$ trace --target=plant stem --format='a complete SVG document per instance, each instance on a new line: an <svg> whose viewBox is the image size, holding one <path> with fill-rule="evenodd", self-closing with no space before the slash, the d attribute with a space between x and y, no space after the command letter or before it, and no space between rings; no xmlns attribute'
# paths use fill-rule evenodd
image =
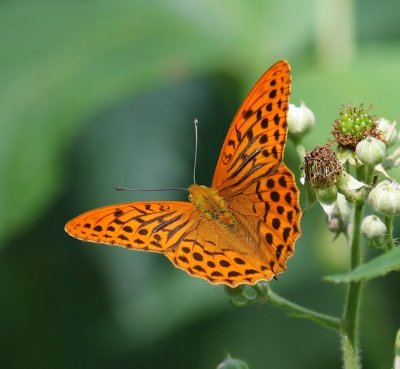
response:
<svg viewBox="0 0 400 369"><path fill-rule="evenodd" d="M358 341L358 330L359 308L362 286L362 282L358 282L352 282L349 284L347 298L343 316L343 325L342 332L343 336L342 345L344 357L344 369L360 369ZM351 271L362 263L361 248L360 242L361 240L360 231L364 202L360 202L355 205L354 213L353 230L351 246Z"/></svg>
<svg viewBox="0 0 400 369"><path fill-rule="evenodd" d="M308 319L313 321L322 326L327 327L336 331L341 331L341 320L335 317L334 317L314 311L294 303L280 296L274 292L268 287L265 293L268 300L271 305L278 307L284 310L291 316L295 317Z"/></svg>
<svg viewBox="0 0 400 369"><path fill-rule="evenodd" d="M387 216L385 217L386 233L386 250L389 250L393 248L394 247L393 232L393 216Z"/></svg>
<svg viewBox="0 0 400 369"><path fill-rule="evenodd" d="M365 182L367 185L371 185L372 180L373 178L374 170L374 166L368 166L367 169L366 178Z"/></svg>
<svg viewBox="0 0 400 369"><path fill-rule="evenodd" d="M298 155L300 162L303 163L304 161L305 154L306 154L304 146L299 143L297 144L296 145L296 151Z"/></svg>

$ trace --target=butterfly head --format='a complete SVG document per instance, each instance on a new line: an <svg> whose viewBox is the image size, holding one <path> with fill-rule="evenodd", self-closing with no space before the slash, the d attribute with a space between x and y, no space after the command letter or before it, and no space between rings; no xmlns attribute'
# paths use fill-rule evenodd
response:
<svg viewBox="0 0 400 369"><path fill-rule="evenodd" d="M202 210L207 202L207 200L214 192L216 195L216 190L214 190L205 186L201 185L193 184L188 188L189 194L189 201L190 201L194 204L197 209Z"/></svg>
<svg viewBox="0 0 400 369"><path fill-rule="evenodd" d="M209 218L212 219L223 226L233 226L235 222L233 217L227 205L226 201L223 197L219 195L217 190L212 188L207 187L194 184L188 188L189 194L189 199L194 205L197 209Z"/></svg>

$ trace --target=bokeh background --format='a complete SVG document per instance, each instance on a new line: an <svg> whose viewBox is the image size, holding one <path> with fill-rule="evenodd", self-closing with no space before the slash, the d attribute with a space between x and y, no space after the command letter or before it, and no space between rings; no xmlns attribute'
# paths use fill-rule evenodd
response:
<svg viewBox="0 0 400 369"><path fill-rule="evenodd" d="M249 87L275 61L286 58L292 66L293 81L291 102L299 104L302 99L316 114L317 126L304 142L308 149L328 141L331 126L342 104L372 104L374 114L392 119L400 118L400 2L396 0L373 0L187 1L183 0L151 1L118 0L54 1L0 1L0 367L10 369L90 368L103 369L125 368L204 369L215 368L227 352L248 362L251 368L339 368L341 364L338 336L309 322L293 319L268 305L244 308L232 307L222 287L216 287L174 268L163 256L81 243L67 236L63 230L65 222L79 213L105 204L148 199L185 199L185 192L135 193L114 191L115 184L141 188L188 186L192 183L194 141L193 118L200 119L197 182L210 185L219 150L233 115ZM340 313L345 288L322 281L322 276L346 270L349 254L343 237L333 242L321 210L316 207L305 214L302 223L303 234L286 272L270 285L285 297L335 316ZM391 368L394 334L400 324L400 281L398 273L369 282L364 291L361 333L365 368ZM299 164L293 145L287 144L285 160L299 177Z"/></svg>

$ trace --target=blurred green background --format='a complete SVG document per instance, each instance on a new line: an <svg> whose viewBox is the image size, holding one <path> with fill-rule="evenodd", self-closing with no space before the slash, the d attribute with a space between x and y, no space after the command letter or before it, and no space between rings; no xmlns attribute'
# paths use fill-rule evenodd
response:
<svg viewBox="0 0 400 369"><path fill-rule="evenodd" d="M400 53L400 2L365 0L197 1L98 1L0 1L0 368L58 368L119 368L210 369L222 360L226 350L248 362L251 368L339 368L341 364L338 336L307 321L291 319L268 305L240 309L230 305L222 287L216 287L176 269L163 256L85 244L68 237L63 230L65 222L79 213L105 204L148 199L185 199L186 193L131 193L114 191L115 185L145 188L191 185L194 147L193 118L200 120L198 182L209 186L219 151L233 115L251 85L275 60L288 59L293 71L292 104L303 100L316 114L317 126L304 142L309 149L328 140L331 125L341 104L373 104L373 113L391 119L399 119ZM320 209L315 207L304 216L296 254L289 262L289 270L270 286L295 301L337 316L340 312L345 288L322 281L322 276L346 270L349 254L343 237L333 242ZM400 275L395 274L369 282L364 291L361 333L365 368L391 368L395 332L400 325ZM299 176L299 163L292 144L287 145L285 161Z"/></svg>

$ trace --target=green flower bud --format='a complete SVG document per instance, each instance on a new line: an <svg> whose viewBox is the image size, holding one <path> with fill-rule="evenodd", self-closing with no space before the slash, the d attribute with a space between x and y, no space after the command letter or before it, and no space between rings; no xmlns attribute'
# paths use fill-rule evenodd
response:
<svg viewBox="0 0 400 369"><path fill-rule="evenodd" d="M398 133L396 129L396 123L398 122L394 121L392 122L384 118L380 118L377 120L378 128L382 133L384 136L388 146L398 141L399 139Z"/></svg>
<svg viewBox="0 0 400 369"><path fill-rule="evenodd" d="M234 297L241 296L244 294L245 286L246 285L242 284L238 286L233 288L232 287L224 286L225 288L225 292L229 295L227 296Z"/></svg>
<svg viewBox="0 0 400 369"><path fill-rule="evenodd" d="M369 195L369 201L373 209L385 215L389 216L398 215L400 212L400 184L386 180L381 182L373 189L371 191Z"/></svg>
<svg viewBox="0 0 400 369"><path fill-rule="evenodd" d="M317 188L316 191L317 198L319 202L325 204L330 205L334 203L336 201L338 192L337 187L334 185L332 186Z"/></svg>
<svg viewBox="0 0 400 369"><path fill-rule="evenodd" d="M382 162L386 156L386 145L380 140L370 136L367 137L367 138L359 142L356 147L356 153L361 162L369 166L374 166Z"/></svg>
<svg viewBox="0 0 400 369"><path fill-rule="evenodd" d="M217 366L217 369L249 369L248 365L243 361L238 359L232 358L228 353L228 355L222 363Z"/></svg>
<svg viewBox="0 0 400 369"><path fill-rule="evenodd" d="M369 215L363 219L361 226L361 232L368 238L372 240L381 240L385 237L387 229L385 224L380 220L380 218L374 215Z"/></svg>
<svg viewBox="0 0 400 369"><path fill-rule="evenodd" d="M310 131L315 124L315 116L313 112L301 101L300 107L297 107L293 104L289 104L289 108L287 118L289 135L295 138L299 138L303 136Z"/></svg>

